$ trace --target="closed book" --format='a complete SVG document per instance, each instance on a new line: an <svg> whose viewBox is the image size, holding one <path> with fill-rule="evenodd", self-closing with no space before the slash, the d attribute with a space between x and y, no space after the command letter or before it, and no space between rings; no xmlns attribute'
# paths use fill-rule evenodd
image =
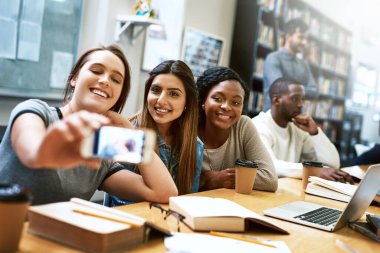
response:
<svg viewBox="0 0 380 253"><path fill-rule="evenodd" d="M380 216L376 215L372 215L368 214L366 215L366 219L368 223L371 227L375 234L379 237L380 237Z"/></svg>
<svg viewBox="0 0 380 253"><path fill-rule="evenodd" d="M348 225L349 227L358 232L378 242L380 242L380 237L376 236L376 235L372 230L370 226L367 222L349 222Z"/></svg>
<svg viewBox="0 0 380 253"><path fill-rule="evenodd" d="M287 231L281 228L268 219L232 201L226 199L194 196L180 196L178 197L171 197L169 201L169 206L170 210L177 212L185 217L184 222L192 229L196 231L219 231L240 232L247 231L249 224L259 224L284 234L289 234Z"/></svg>
<svg viewBox="0 0 380 253"><path fill-rule="evenodd" d="M74 247L87 252L105 252L129 249L143 243L145 230L145 219L117 210L86 201L73 198L71 201L40 205L30 207L28 211L28 217L29 221L28 232L64 244Z"/></svg>

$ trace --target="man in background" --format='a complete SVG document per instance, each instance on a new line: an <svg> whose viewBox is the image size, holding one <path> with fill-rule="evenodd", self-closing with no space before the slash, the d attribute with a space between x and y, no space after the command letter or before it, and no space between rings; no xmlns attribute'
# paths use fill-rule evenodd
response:
<svg viewBox="0 0 380 253"><path fill-rule="evenodd" d="M256 116L252 120L256 127L264 144L268 150L274 162L277 173L279 177L285 177L302 178L303 161L312 161L321 162L329 167L324 167L321 177L328 180L354 183L349 174L339 170L340 164L340 158L337 150L327 137L310 116L301 114L302 109L305 97L304 86L296 82L286 78L279 78L270 86L269 93L271 100L271 109Z"/></svg>
<svg viewBox="0 0 380 253"><path fill-rule="evenodd" d="M280 48L278 51L270 53L266 58L264 64L263 82L264 84L263 91L264 89L264 111L270 110L270 104L269 89L271 84L277 79L281 77L291 78L304 86L307 98L316 98L318 95L318 88L307 62L299 58L298 56L304 53L307 42L307 36L306 32L308 28L306 24L300 19L292 19L285 24L284 31L284 47Z"/></svg>

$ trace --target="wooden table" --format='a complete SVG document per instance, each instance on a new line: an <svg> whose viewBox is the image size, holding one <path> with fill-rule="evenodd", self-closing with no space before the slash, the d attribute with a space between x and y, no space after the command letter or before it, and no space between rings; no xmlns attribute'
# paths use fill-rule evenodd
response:
<svg viewBox="0 0 380 253"><path fill-rule="evenodd" d="M268 217L279 226L289 231L291 235L284 235L273 233L272 231L261 229L254 229L248 233L250 234L268 239L285 241L292 252L347 252L336 245L336 239L340 240L359 252L380 252L380 244L347 227L345 227L333 233L320 230ZM221 189L193 194L198 196L221 197L231 200L244 206L260 214L266 209L298 200L303 200L336 208L343 209L346 205L346 203L301 193L301 181L296 179L284 178L279 180L279 187L276 193L265 192L261 191L255 191L250 195L237 194L234 190L225 189ZM29 234L24 231L20 246L20 252L49 252L53 251L68 252L77 252L73 249ZM153 219L152 212L149 207L147 202L117 207L117 209L121 210L147 218L149 220ZM134 249L129 252L166 252L162 238L156 238ZM376 214L380 214L380 206L370 206L367 211ZM186 232L190 231L189 228L180 227Z"/></svg>

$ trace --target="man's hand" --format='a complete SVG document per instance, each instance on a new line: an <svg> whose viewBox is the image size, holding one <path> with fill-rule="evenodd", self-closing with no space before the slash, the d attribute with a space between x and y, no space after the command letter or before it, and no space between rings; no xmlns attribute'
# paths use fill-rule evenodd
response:
<svg viewBox="0 0 380 253"><path fill-rule="evenodd" d="M354 184L353 178L347 173L343 171L331 168L323 168L321 173L320 177L328 180L341 182L344 183L349 182L350 184Z"/></svg>
<svg viewBox="0 0 380 253"><path fill-rule="evenodd" d="M292 118L293 123L299 128L307 132L312 135L314 135L318 134L318 129L316 124L312 118L308 115L304 114L300 114Z"/></svg>

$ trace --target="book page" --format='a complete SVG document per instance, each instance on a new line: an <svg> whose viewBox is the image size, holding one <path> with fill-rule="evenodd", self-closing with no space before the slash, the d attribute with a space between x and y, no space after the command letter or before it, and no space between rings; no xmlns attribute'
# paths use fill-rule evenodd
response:
<svg viewBox="0 0 380 253"><path fill-rule="evenodd" d="M351 198L352 197L347 195L336 191L331 190L325 187L318 185L315 183L312 182L308 184L306 189L305 191L306 193L315 195L328 198L345 202L349 202L349 201Z"/></svg>
<svg viewBox="0 0 380 253"><path fill-rule="evenodd" d="M246 208L229 200L220 198L200 197L182 196L184 197L171 197L169 203L170 208L175 206L179 208L193 217L221 217L226 216L243 217L241 218L249 217L261 219L263 218L261 216Z"/></svg>
<svg viewBox="0 0 380 253"><path fill-rule="evenodd" d="M357 186L355 185L347 184L339 182L335 182L333 181L327 180L317 177L311 176L309 179L309 181L314 183L325 187L338 192L345 194L349 196L353 196L353 195L357 189Z"/></svg>
<svg viewBox="0 0 380 253"><path fill-rule="evenodd" d="M354 177L355 177L359 179L363 179L365 174L365 170L364 172L359 166L353 166L349 167L341 168L341 170L349 174Z"/></svg>
<svg viewBox="0 0 380 253"><path fill-rule="evenodd" d="M282 241L274 241L268 240L262 241L268 244L275 246L275 248L265 246L248 242L227 238L203 234L185 233L176 233L170 237L166 237L164 243L169 252L190 252L194 253L213 252L223 253L238 252L249 252L272 253L289 253L291 252L286 243Z"/></svg>

